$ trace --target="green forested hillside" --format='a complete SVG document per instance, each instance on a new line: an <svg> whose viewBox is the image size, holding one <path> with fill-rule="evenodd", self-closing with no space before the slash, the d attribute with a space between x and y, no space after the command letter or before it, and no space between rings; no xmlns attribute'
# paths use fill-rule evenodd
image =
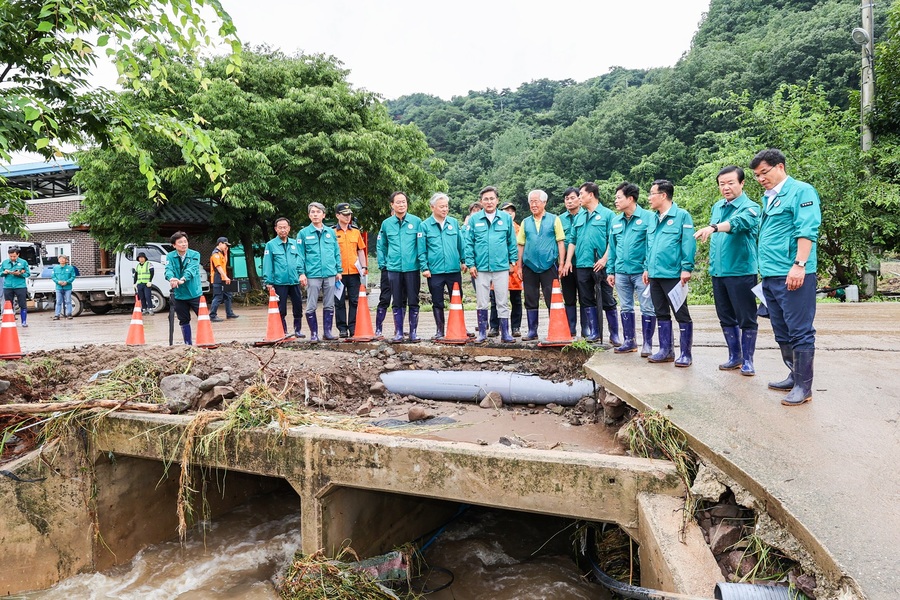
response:
<svg viewBox="0 0 900 600"><path fill-rule="evenodd" d="M859 80L859 54L848 33L859 21L859 3L854 0L790 0L786 1L714 0L694 39L691 48L674 67L641 71L618 68L585 82L541 80L523 84L517 89L475 91L448 101L424 94L406 96L386 103L397 121L418 124L439 156L448 162L445 178L456 209L472 199L482 185L498 184L505 199L523 202L529 188L542 186L557 203L565 187L585 181L625 178L644 184L660 176L679 180L693 170L698 155L711 147L708 133L735 129L734 114L720 115L721 106L709 100L746 92L750 101L771 96L782 83L805 83L811 78L824 88L828 101L845 109L850 102L849 90L857 88Z"/></svg>

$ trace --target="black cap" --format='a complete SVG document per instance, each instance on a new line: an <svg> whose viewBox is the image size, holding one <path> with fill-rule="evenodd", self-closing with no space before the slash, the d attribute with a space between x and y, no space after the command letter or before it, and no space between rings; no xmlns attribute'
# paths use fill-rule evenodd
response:
<svg viewBox="0 0 900 600"><path fill-rule="evenodd" d="M231 244L228 239L227 237L219 237L216 242L217 244L222 243L226 244L227 246L231 246Z"/></svg>
<svg viewBox="0 0 900 600"><path fill-rule="evenodd" d="M348 215L352 215L353 213L352 209L349 203L338 203L335 208L335 213L338 214Z"/></svg>
<svg viewBox="0 0 900 600"><path fill-rule="evenodd" d="M511 202L506 202L499 208L502 210L513 209L514 211L516 210L516 206Z"/></svg>

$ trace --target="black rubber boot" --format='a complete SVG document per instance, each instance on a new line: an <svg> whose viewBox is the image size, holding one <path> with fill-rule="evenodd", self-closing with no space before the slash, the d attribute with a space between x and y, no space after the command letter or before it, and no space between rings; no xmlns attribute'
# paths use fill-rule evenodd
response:
<svg viewBox="0 0 900 600"><path fill-rule="evenodd" d="M565 306L565 310L570 331L573 338L576 336L577 314L577 306Z"/></svg>
<svg viewBox="0 0 900 600"><path fill-rule="evenodd" d="M430 339L435 340L442 339L445 335L445 313L443 308L433 308L433 314L435 322L436 331L435 335Z"/></svg>
<svg viewBox="0 0 900 600"><path fill-rule="evenodd" d="M806 403L812 400L813 365L815 349L809 349L807 350L793 350L793 376L795 384L786 397L782 399L781 404L787 406L798 406Z"/></svg>
<svg viewBox="0 0 900 600"><path fill-rule="evenodd" d="M776 382L769 382L768 387L774 390L787 392L794 388L794 383L793 369L794 361L794 352L792 346L788 343L779 343L782 358L784 363L790 371L786 379Z"/></svg>
<svg viewBox="0 0 900 600"><path fill-rule="evenodd" d="M737 369L741 366L742 360L740 330L738 326L732 326L728 327L722 327L728 350L728 360L718 366L719 370L732 370Z"/></svg>

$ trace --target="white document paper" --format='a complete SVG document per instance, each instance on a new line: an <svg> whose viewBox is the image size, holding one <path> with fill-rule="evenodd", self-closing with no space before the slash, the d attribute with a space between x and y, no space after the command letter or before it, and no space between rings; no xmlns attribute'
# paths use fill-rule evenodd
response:
<svg viewBox="0 0 900 600"><path fill-rule="evenodd" d="M767 307L767 303L763 293L762 282L760 282L750 290L754 293L754 295L758 297L763 305Z"/></svg>
<svg viewBox="0 0 900 600"><path fill-rule="evenodd" d="M340 281L336 279L333 290L334 299L341 300L345 287L345 285Z"/></svg>
<svg viewBox="0 0 900 600"><path fill-rule="evenodd" d="M689 288L687 284L679 283L667 294L671 302L674 311L678 311L686 300L689 292Z"/></svg>

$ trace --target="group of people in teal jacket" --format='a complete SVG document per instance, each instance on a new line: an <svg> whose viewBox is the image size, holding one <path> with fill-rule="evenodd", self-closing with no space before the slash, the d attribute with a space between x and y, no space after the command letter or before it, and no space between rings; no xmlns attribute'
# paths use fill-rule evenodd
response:
<svg viewBox="0 0 900 600"><path fill-rule="evenodd" d="M19 306L21 326L27 328L27 281L30 275L30 268L26 260L20 257L20 247L13 245L8 248L8 258L0 262L0 276L3 280L4 301L16 302ZM76 269L70 264L67 255L61 255L57 257L58 263L52 267L51 278L55 283L56 299L53 320L60 320L60 318L73 319L72 296L72 283L77 276Z"/></svg>

